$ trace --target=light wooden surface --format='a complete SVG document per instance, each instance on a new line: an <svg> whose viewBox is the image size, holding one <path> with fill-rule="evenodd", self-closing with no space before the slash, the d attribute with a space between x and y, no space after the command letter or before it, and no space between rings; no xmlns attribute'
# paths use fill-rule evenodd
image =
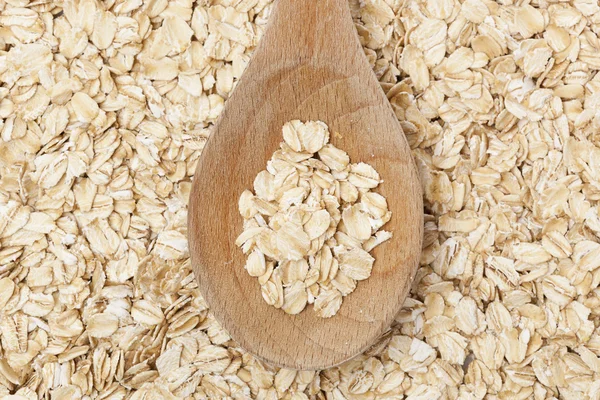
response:
<svg viewBox="0 0 600 400"><path fill-rule="evenodd" d="M299 369L320 369L341 363L364 351L386 330L401 307L414 275L421 251L423 218L421 191L409 148L400 126L363 53L345 0L278 0L263 38L238 86L229 100L214 132L208 141L198 165L190 198L188 223L191 257L201 291L215 316L243 348L273 365ZM244 271L245 257L233 242L242 231L242 220L237 207L239 197L244 189L251 189L254 177L261 171L282 140L281 127L291 119L322 120L342 136L332 135L332 143L348 152L353 162L365 161L375 167L385 182L376 190L387 198L393 218L385 227L393 232L393 239L372 251L376 259L371 278L358 283L357 289L345 299L337 315L329 319L318 318L310 306L297 316L289 315L266 304L261 296L258 280Z"/></svg>

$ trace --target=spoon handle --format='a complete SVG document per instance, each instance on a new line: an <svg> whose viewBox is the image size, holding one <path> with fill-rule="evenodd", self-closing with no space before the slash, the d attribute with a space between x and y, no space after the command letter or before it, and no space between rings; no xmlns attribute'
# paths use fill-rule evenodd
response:
<svg viewBox="0 0 600 400"><path fill-rule="evenodd" d="M356 62L357 53L364 54L359 41L350 12L347 0L277 0L271 15L268 27L257 51L264 51L277 57L277 62L291 63L295 65L307 63L317 66L336 64L341 71Z"/></svg>

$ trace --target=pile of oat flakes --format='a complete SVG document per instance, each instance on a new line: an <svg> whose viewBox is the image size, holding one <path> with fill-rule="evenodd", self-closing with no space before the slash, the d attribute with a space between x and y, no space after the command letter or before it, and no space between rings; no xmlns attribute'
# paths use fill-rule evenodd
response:
<svg viewBox="0 0 600 400"><path fill-rule="evenodd" d="M600 399L600 215L600 114L600 10L596 0L464 0L350 0L350 5L364 49L406 132L421 175L426 205L425 247L415 284L396 325L369 352L341 366L316 373L272 369L242 352L214 320L199 293L190 268L186 238L186 204L194 167L210 130L260 38L273 4L268 0L107 0L50 1L6 0L0 4L0 396L5 399L247 399L395 399L418 400L457 399Z"/></svg>
<svg viewBox="0 0 600 400"><path fill-rule="evenodd" d="M235 242L246 255L245 271L250 275L257 278L262 296L266 303L289 314L299 314L311 303L316 316L330 319L338 312L345 296L349 295L357 288L357 283L370 277L375 259L369 252L393 236L391 232L379 229L391 219L386 198L373 190L383 181L377 171L366 162L352 163L347 153L331 144L329 127L324 122L292 120L284 124L282 130L283 141L267 163L266 168L258 173L253 182L254 193L247 189L241 194L238 203L239 211L244 220L242 232Z"/></svg>

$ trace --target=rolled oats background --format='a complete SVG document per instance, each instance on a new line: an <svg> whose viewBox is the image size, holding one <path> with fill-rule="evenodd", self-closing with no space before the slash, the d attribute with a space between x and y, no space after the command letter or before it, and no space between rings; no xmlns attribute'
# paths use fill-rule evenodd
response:
<svg viewBox="0 0 600 400"><path fill-rule="evenodd" d="M353 0L349 2L363 48L406 133L421 175L426 208L424 249L416 281L395 326L365 354L336 368L317 372L273 369L243 352L216 323L198 291L190 267L186 237L186 215L191 176L208 135L263 33L273 2L266 0L163 0L55 1L3 0L0 11L0 397L8 400L49 399L395 399L418 400L459 399L600 399L600 163L600 77L600 8L595 0L501 0Z"/></svg>

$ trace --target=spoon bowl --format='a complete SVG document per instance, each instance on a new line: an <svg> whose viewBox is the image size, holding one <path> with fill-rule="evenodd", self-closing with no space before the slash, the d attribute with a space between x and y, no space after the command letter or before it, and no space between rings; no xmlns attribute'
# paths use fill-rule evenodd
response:
<svg viewBox="0 0 600 400"><path fill-rule="evenodd" d="M346 0L277 0L263 39L230 98L199 160L189 201L188 232L192 264L202 293L217 320L242 347L260 359L276 366L298 369L322 369L342 363L367 349L391 324L395 315L399 312L413 280L421 251L423 220L421 188L409 147L399 123L376 78L360 45ZM291 315L266 304L262 298L259 283L244 270L245 256L234 242L242 231L243 220L238 211L238 198L245 189L251 189L256 174L262 170L283 139L280 128L292 119L323 121L329 126L332 144L348 153L352 162L365 162L376 168L384 182L375 190L387 198L393 219L383 228L393 233L393 238L371 251L375 261L370 279L359 282L355 291L345 298L337 315L327 319L317 317L310 306L298 315Z"/></svg>

